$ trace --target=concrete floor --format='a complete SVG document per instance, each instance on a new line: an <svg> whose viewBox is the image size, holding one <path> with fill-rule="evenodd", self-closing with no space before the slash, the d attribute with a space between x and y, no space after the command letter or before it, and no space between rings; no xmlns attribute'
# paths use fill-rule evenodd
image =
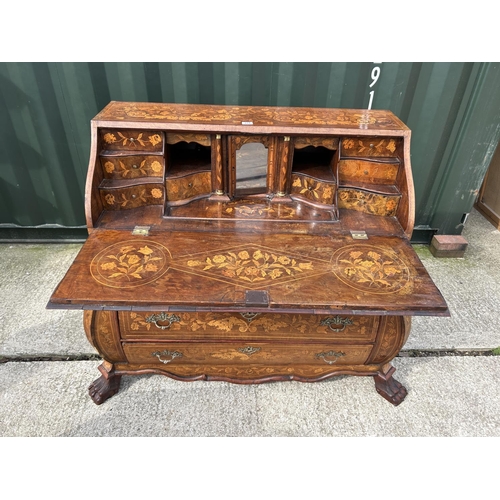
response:
<svg viewBox="0 0 500 500"><path fill-rule="evenodd" d="M434 258L426 246L415 246L416 251L449 304L452 318L414 317L412 333L400 357L395 359L396 377L410 390L406 400L396 408L377 395L371 378L345 376L314 384L287 382L247 386L218 382L180 382L156 375L123 378L121 392L99 407L87 396L87 386L98 376L95 350L89 345L83 332L81 312L46 310L45 306L52 292L80 249L80 244L0 244L0 266L4 270L0 284L0 356L10 361L0 364L0 436L334 436L455 436L500 437L500 356L439 356L439 350L487 351L500 346L500 316L497 312L500 299L500 232L474 210L466 223L463 235L470 244L463 259ZM410 353L433 350L437 352L429 357L404 357ZM56 356L60 361L32 361Z"/></svg>

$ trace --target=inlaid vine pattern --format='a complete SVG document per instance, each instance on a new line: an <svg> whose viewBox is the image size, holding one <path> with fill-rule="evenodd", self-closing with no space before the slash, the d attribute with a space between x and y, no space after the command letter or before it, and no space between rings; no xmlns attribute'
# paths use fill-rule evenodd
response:
<svg viewBox="0 0 500 500"><path fill-rule="evenodd" d="M352 138L343 140L342 145L345 152L351 155L368 156L376 155L377 156L392 155L396 150L396 141L393 139L359 139Z"/></svg>
<svg viewBox="0 0 500 500"><path fill-rule="evenodd" d="M103 198L107 208L115 209L122 209L135 208L147 204L160 204L163 198L163 190L158 187L149 189L144 188L129 190L120 190L116 192L103 194Z"/></svg>
<svg viewBox="0 0 500 500"><path fill-rule="evenodd" d="M161 163L157 160L146 159L140 160L140 157L134 161L129 161L125 162L120 159L117 160L113 159L108 159L104 164L104 170L107 176L117 178L134 178L142 176L154 176L159 177L162 175L163 167Z"/></svg>
<svg viewBox="0 0 500 500"><path fill-rule="evenodd" d="M207 257L203 260L188 260L187 265L192 268L196 268L205 271L220 271L222 275L227 277L250 282L267 281L272 281L283 276L288 276L292 277L302 273L307 270L312 270L313 266L312 262L300 262L293 258L286 256L264 251L258 249L252 252L244 250L237 252L230 252L217 254L211 257Z"/></svg>
<svg viewBox="0 0 500 500"><path fill-rule="evenodd" d="M384 249L380 249L366 245L357 245L345 248L337 252L334 258L335 265L334 272L342 281L358 289L369 291L373 293L392 293L397 292L402 294L409 293L408 287L410 274L407 266L394 254Z"/></svg>
<svg viewBox="0 0 500 500"><path fill-rule="evenodd" d="M114 244L101 251L93 260L91 264L91 275L99 282L107 286L128 288L143 285L155 280L167 271L169 259L168 250L155 242L140 241L135 242Z"/></svg>
<svg viewBox="0 0 500 500"><path fill-rule="evenodd" d="M138 144L143 147L150 145L154 147L162 142L162 137L158 134L154 134L144 137L144 133L138 133L136 137L132 136L129 132L126 136L122 132L117 131L104 134L103 139L106 144L111 144L120 143L122 147L129 147L136 148Z"/></svg>
<svg viewBox="0 0 500 500"><path fill-rule="evenodd" d="M108 279L119 278L124 278L128 280L139 279L143 279L145 274L151 272L158 272L158 267L156 262L163 260L159 257L154 256L154 251L146 245L138 249L131 245L128 245L121 248L117 254L106 255L108 261L100 263L101 270L111 272L107 276Z"/></svg>
<svg viewBox="0 0 500 500"><path fill-rule="evenodd" d="M394 216L397 210L400 196L394 196L382 195L375 193L370 193L355 189L339 188L338 200L339 208L345 208L368 213L373 215L386 216Z"/></svg>
<svg viewBox="0 0 500 500"><path fill-rule="evenodd" d="M295 209L287 206L272 207L261 204L257 204L253 205L249 204L240 205L236 204L232 204L224 210L225 214L232 216L236 216L248 218L267 218L292 219L296 213Z"/></svg>

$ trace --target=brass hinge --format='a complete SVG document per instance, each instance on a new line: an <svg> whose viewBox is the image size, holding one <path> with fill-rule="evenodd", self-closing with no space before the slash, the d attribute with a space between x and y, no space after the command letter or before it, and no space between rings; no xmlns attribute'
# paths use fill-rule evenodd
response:
<svg viewBox="0 0 500 500"><path fill-rule="evenodd" d="M146 236L150 236L149 235L150 226L135 226L132 232L132 235Z"/></svg>
<svg viewBox="0 0 500 500"><path fill-rule="evenodd" d="M357 239L364 240L368 239L368 237L365 231L355 231L351 230L351 235L353 239Z"/></svg>

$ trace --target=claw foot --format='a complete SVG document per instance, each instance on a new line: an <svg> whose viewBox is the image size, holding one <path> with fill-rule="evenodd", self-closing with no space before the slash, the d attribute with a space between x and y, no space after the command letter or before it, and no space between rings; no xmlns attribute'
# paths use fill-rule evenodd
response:
<svg viewBox="0 0 500 500"><path fill-rule="evenodd" d="M386 372L385 370L374 376L376 390L384 398L395 406L399 405L405 398L407 394L406 388L399 382L392 377L392 376L395 371L394 367L391 366Z"/></svg>
<svg viewBox="0 0 500 500"><path fill-rule="evenodd" d="M92 399L96 405L100 405L119 391L121 376L115 375L110 375L106 378L103 374L102 376L95 380L89 387L89 394Z"/></svg>

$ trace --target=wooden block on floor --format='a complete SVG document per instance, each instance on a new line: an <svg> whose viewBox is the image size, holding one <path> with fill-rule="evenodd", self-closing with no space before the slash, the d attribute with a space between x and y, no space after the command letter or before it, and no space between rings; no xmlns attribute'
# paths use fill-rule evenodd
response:
<svg viewBox="0 0 500 500"><path fill-rule="evenodd" d="M435 235L431 241L430 250L434 257L448 257L459 258L464 256L468 243L466 239L459 235Z"/></svg>

